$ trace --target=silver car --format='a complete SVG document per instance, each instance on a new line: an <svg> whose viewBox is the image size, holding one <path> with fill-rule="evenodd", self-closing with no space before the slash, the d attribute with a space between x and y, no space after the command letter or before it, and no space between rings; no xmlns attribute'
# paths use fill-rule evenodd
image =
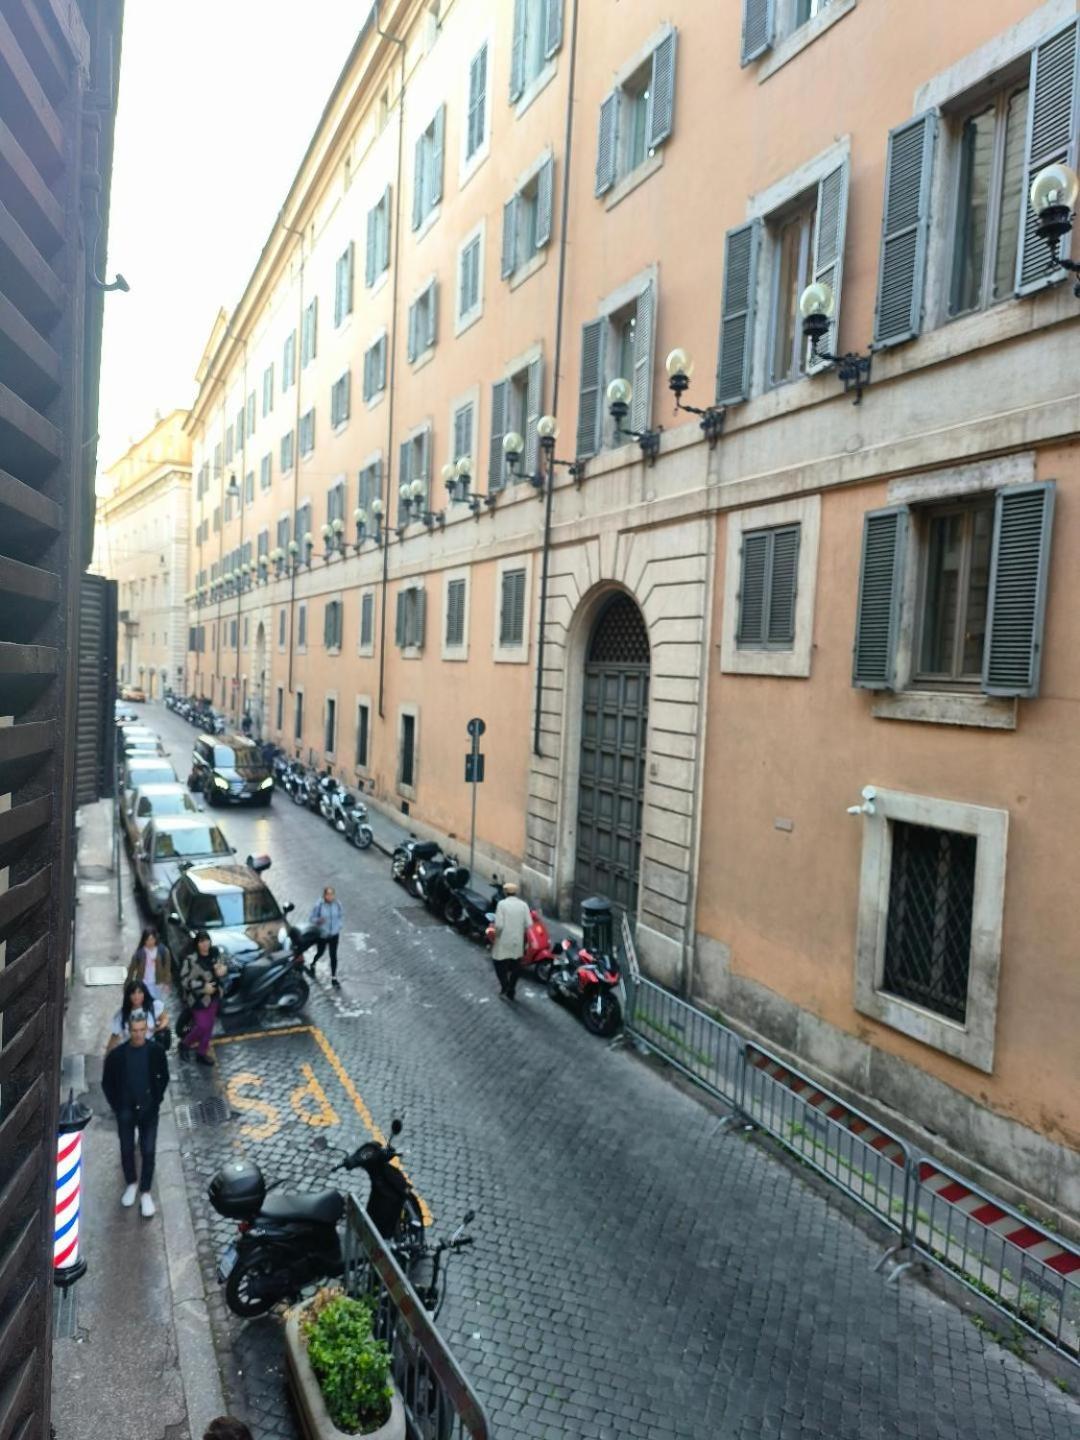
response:
<svg viewBox="0 0 1080 1440"><path fill-rule="evenodd" d="M129 845L132 849L136 848L147 825L152 818L159 819L201 814L201 808L184 785L177 781L142 785L132 793L130 800L123 810L123 822Z"/></svg>
<svg viewBox="0 0 1080 1440"><path fill-rule="evenodd" d="M150 819L133 854L133 868L136 888L141 892L151 913L158 919L163 915L171 890L187 865L197 861L222 860L235 854L220 827L204 819L188 815L172 818Z"/></svg>
<svg viewBox="0 0 1080 1440"><path fill-rule="evenodd" d="M134 791L147 784L178 783L178 778L172 765L168 759L155 755L135 755L126 758L123 769L121 811L129 804Z"/></svg>

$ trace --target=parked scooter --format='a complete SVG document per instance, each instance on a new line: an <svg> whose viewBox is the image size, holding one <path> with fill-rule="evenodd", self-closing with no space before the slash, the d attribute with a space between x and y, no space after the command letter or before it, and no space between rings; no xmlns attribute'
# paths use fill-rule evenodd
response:
<svg viewBox="0 0 1080 1440"><path fill-rule="evenodd" d="M449 892L445 883L445 876L448 870L455 868L459 862L439 850L435 855L419 861L412 877L411 888L415 896L422 901L434 912L441 915Z"/></svg>
<svg viewBox="0 0 1080 1440"><path fill-rule="evenodd" d="M567 939L556 953L554 966L548 982L548 994L554 1000L574 1008L591 1034L603 1037L612 1036L622 1024L621 1008L616 991L620 977L618 965L614 955L594 953L582 947L575 941Z"/></svg>
<svg viewBox="0 0 1080 1440"><path fill-rule="evenodd" d="M350 792L343 790L335 803L336 811L340 818L340 825L335 819L335 825L349 843L362 850L370 847L373 841L373 831L367 820L367 806Z"/></svg>
<svg viewBox="0 0 1080 1440"><path fill-rule="evenodd" d="M525 952L519 967L520 978L534 977L539 984L547 985L555 968L556 960L552 947L550 933L539 910L530 909L531 921L525 932ZM486 938L489 947L493 945L495 934L494 923L487 927Z"/></svg>
<svg viewBox="0 0 1080 1440"><path fill-rule="evenodd" d="M240 1028L268 1012L281 1016L293 1015L304 1009L311 990L304 975L304 955L318 940L319 932L313 928L302 932L297 927L283 927L279 937L279 949L271 955L242 962L236 957L226 957L229 970L224 982L219 1014L225 1031Z"/></svg>
<svg viewBox="0 0 1080 1440"><path fill-rule="evenodd" d="M444 873L444 880L449 892L442 911L444 920L470 938L484 940L489 923L489 916L506 894L497 876L492 876L493 886L480 889L470 886L470 870L461 864L448 867Z"/></svg>
<svg viewBox="0 0 1080 1440"><path fill-rule="evenodd" d="M391 864L392 879L411 890L414 873L420 862L431 859L439 853L439 845L435 842L418 840L414 835L408 840L394 849Z"/></svg>
<svg viewBox="0 0 1080 1440"><path fill-rule="evenodd" d="M337 822L336 803L339 797L345 793L344 788L337 779L332 776L323 776L318 783L318 811L322 818L334 827L338 828Z"/></svg>

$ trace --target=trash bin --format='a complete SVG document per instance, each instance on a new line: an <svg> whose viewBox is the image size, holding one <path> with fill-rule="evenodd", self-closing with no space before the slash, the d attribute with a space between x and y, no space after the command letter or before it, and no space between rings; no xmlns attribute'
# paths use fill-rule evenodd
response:
<svg viewBox="0 0 1080 1440"><path fill-rule="evenodd" d="M582 945L593 954L610 956L614 954L614 917L611 903L604 897L592 897L584 901L581 906Z"/></svg>

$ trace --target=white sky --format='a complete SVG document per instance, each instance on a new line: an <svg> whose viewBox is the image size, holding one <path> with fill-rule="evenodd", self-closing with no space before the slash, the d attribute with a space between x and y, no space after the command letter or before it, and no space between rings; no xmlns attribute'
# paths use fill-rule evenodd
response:
<svg viewBox="0 0 1080 1440"><path fill-rule="evenodd" d="M99 425L99 471L107 467L162 414L193 401L195 370L219 306L231 311L241 294L335 82L371 6L371 0L126 0L110 217L108 279L121 270L132 290L106 295Z"/></svg>

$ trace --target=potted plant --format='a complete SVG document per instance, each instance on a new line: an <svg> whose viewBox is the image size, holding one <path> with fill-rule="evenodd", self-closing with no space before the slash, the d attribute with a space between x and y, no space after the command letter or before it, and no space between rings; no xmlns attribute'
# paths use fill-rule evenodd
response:
<svg viewBox="0 0 1080 1440"><path fill-rule="evenodd" d="M385 1343L375 1338L372 1331L373 1307L366 1301L352 1299L339 1290L323 1289L312 1299L292 1309L286 1322L286 1354L297 1406L307 1440L336 1440L350 1436L364 1436L376 1440L406 1440L405 1410L391 1379L391 1355Z"/></svg>

